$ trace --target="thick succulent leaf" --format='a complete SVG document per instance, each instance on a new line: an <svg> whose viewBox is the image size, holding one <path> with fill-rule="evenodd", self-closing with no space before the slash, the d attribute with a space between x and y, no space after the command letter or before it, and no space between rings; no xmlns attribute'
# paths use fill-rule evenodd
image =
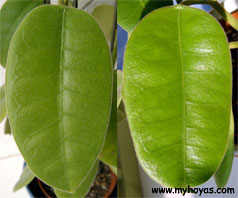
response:
<svg viewBox="0 0 238 198"><path fill-rule="evenodd" d="M122 72L123 71L117 70L117 106L118 108L120 104L122 99Z"/></svg>
<svg viewBox="0 0 238 198"><path fill-rule="evenodd" d="M113 97L111 109L110 119L107 133L105 142L101 153L99 157L100 160L109 165L115 166L116 168L117 164L117 108L116 104L117 96L117 75L116 71L114 71L113 86Z"/></svg>
<svg viewBox="0 0 238 198"><path fill-rule="evenodd" d="M95 164L93 168L89 173L84 179L77 189L74 193L68 193L60 191L56 189L54 189L54 191L57 197L60 198L84 198L90 189L90 188L94 181L98 171L99 159Z"/></svg>
<svg viewBox="0 0 238 198"><path fill-rule="evenodd" d="M217 187L222 188L227 184L229 177L231 172L234 155L234 151L235 147L234 142L234 121L232 113L231 112L230 126L229 133L229 137L228 146L226 152L226 153L222 162L219 168L216 172L215 176L215 180Z"/></svg>
<svg viewBox="0 0 238 198"><path fill-rule="evenodd" d="M1 38L0 39L0 61L1 65L5 67L7 58L8 51L11 39L19 25L27 14L33 9L38 6L42 4L43 4L43 0L7 0L2 7L0 11L1 20L0 31Z"/></svg>
<svg viewBox="0 0 238 198"><path fill-rule="evenodd" d="M156 181L166 186L176 187L189 185L196 186L206 181L214 174L222 160L227 147L230 117L231 95L231 62L227 39L223 30L216 20L208 14L198 9L178 5L159 9L147 15L134 30L127 44L124 61L123 96L132 136L139 161L147 173Z"/></svg>
<svg viewBox="0 0 238 198"><path fill-rule="evenodd" d="M15 140L23 156L33 173L44 182L51 186L64 191L73 192L93 166L102 148L109 120L112 93L112 70L110 52L103 32L95 20L87 13L81 10L62 6L46 5L35 9L26 17L17 30L11 42L8 59L6 79L6 91L8 114L10 123Z"/></svg>
<svg viewBox="0 0 238 198"><path fill-rule="evenodd" d="M110 5L100 5L94 9L92 13L92 17L93 15L98 23L99 23L103 30L105 34L108 41L109 43L111 40L113 28L114 16L114 10L115 10L114 6Z"/></svg>
<svg viewBox="0 0 238 198"><path fill-rule="evenodd" d="M15 193L18 189L19 190L30 183L33 179L35 177L34 175L27 165L24 168L24 169L20 177L18 182L15 185L13 190Z"/></svg>
<svg viewBox="0 0 238 198"><path fill-rule="evenodd" d="M131 32L137 24L146 14L150 13L154 9L166 6L173 5L173 0L118 0L117 3L118 14L117 16L118 22L126 31Z"/></svg>
<svg viewBox="0 0 238 198"><path fill-rule="evenodd" d="M5 94L5 87L3 84L0 88L0 122L4 119L7 113L6 110Z"/></svg>
<svg viewBox="0 0 238 198"><path fill-rule="evenodd" d="M4 129L4 133L7 134L11 134L11 130L9 121L8 116L5 122Z"/></svg>

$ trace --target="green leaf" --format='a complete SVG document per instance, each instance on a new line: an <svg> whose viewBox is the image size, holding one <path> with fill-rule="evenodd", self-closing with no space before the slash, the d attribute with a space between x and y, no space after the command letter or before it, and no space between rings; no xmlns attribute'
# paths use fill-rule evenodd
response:
<svg viewBox="0 0 238 198"><path fill-rule="evenodd" d="M42 4L43 4L43 0L7 0L2 7L0 11L1 20L0 31L1 38L0 39L0 61L1 65L5 67L6 65L8 51L11 39L19 25L27 14L33 9L38 6Z"/></svg>
<svg viewBox="0 0 238 198"><path fill-rule="evenodd" d="M118 70L117 70L117 106L118 108L120 104L122 99L122 74L123 76L122 71Z"/></svg>
<svg viewBox="0 0 238 198"><path fill-rule="evenodd" d="M103 149L99 157L100 160L109 165L115 166L116 168L117 164L117 108L116 103L117 97L116 99L117 89L117 75L116 71L114 71L113 86L113 98L112 102L110 119L108 129L106 138Z"/></svg>
<svg viewBox="0 0 238 198"><path fill-rule="evenodd" d="M0 88L0 122L4 119L7 113L6 110L5 94L5 87L3 84Z"/></svg>
<svg viewBox="0 0 238 198"><path fill-rule="evenodd" d="M225 9L223 5L216 0L183 0L181 3L181 4L186 5L203 4L207 4L211 6L216 12L220 14L222 18L228 22L234 29L238 31L238 19L237 19L230 13Z"/></svg>
<svg viewBox="0 0 238 198"><path fill-rule="evenodd" d="M116 175L117 175L117 166L115 166L109 165L110 168L112 172Z"/></svg>
<svg viewBox="0 0 238 198"><path fill-rule="evenodd" d="M173 5L173 0L157 0L159 1L151 0L119 0L117 2L117 6L118 14L117 16L118 22L126 31L131 32L137 24L142 18L153 10L159 8L166 6Z"/></svg>
<svg viewBox="0 0 238 198"><path fill-rule="evenodd" d="M123 97L136 152L140 163L147 173L156 181L166 186L175 187L195 186L204 183L214 174L221 162L225 152L228 140L231 100L231 66L230 53L226 36L223 30L217 21L207 13L198 9L185 6L178 5L173 7L161 8L147 15L134 30L127 44L124 60Z"/></svg>
<svg viewBox="0 0 238 198"><path fill-rule="evenodd" d="M78 9L52 5L44 5L35 9L26 17L17 30L11 42L8 60L6 78L6 91L9 119L15 140L25 160L35 175L48 185L63 191L74 192L85 176L94 165L103 146L109 120L111 102L112 98L112 70L110 53L104 33L94 19L86 12Z"/></svg>
<svg viewBox="0 0 238 198"><path fill-rule="evenodd" d="M228 146L226 152L226 153L222 162L219 168L216 172L215 177L215 181L218 188L223 188L227 183L231 172L234 155L235 146L234 145L234 122L233 115L231 112L230 124L229 137Z"/></svg>
<svg viewBox="0 0 238 198"><path fill-rule="evenodd" d="M4 133L7 134L11 134L11 130L10 125L8 117L5 122L4 129Z"/></svg>
<svg viewBox="0 0 238 198"><path fill-rule="evenodd" d="M13 191L15 192L19 190L30 183L33 179L35 177L34 175L27 165L24 168L24 169L19 179L19 180L15 185Z"/></svg>
<svg viewBox="0 0 238 198"><path fill-rule="evenodd" d="M90 189L90 188L94 181L98 171L99 159L95 164L93 168L89 173L84 179L75 192L71 194L72 193L68 193L60 191L56 189L54 189L54 191L57 197L60 198L78 198L85 197Z"/></svg>
<svg viewBox="0 0 238 198"><path fill-rule="evenodd" d="M118 197L143 197L142 188L140 180L139 166L137 160L135 151L133 147L133 144L128 124L127 119L123 119L122 121L117 124L118 138L118 192Z"/></svg>
<svg viewBox="0 0 238 198"><path fill-rule="evenodd" d="M92 13L92 16L94 16L96 20L100 25L104 32L109 43L111 40L113 28L114 14L114 10L115 10L114 6L110 5L100 5L94 9Z"/></svg>

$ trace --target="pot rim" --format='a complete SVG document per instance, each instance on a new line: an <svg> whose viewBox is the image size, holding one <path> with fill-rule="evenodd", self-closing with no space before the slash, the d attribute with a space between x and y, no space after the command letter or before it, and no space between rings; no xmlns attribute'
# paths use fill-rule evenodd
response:
<svg viewBox="0 0 238 198"><path fill-rule="evenodd" d="M117 177L113 171L112 171L110 167L111 176L111 180L108 192L104 195L104 198L109 198L110 195L113 191L116 185L117 181ZM45 190L41 183L41 180L37 178L37 182L41 190L47 198L52 198Z"/></svg>

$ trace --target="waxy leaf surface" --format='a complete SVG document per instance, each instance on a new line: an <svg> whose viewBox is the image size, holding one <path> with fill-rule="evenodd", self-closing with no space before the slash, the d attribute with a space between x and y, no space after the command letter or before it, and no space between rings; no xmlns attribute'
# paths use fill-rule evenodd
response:
<svg viewBox="0 0 238 198"><path fill-rule="evenodd" d="M216 172L215 176L215 180L217 187L222 188L226 185L229 179L230 174L231 172L234 155L235 146L234 143L234 122L233 115L231 112L230 126L229 135L229 139L228 146L226 152L226 153L219 168Z"/></svg>
<svg viewBox="0 0 238 198"><path fill-rule="evenodd" d="M149 13L153 10L162 7L166 6L173 5L173 0L118 0L117 3L118 14L117 16L118 22L126 31L131 32L137 24L145 15Z"/></svg>
<svg viewBox="0 0 238 198"><path fill-rule="evenodd" d="M110 53L104 33L94 19L87 13L81 10L62 6L47 5L36 8L28 15L21 24L15 34L10 45L7 68L6 84L7 105L10 123L15 140L23 156L33 173L44 182L57 189L69 192L74 192L80 183L93 167L101 151L108 126L112 95L112 70Z"/></svg>
<svg viewBox="0 0 238 198"><path fill-rule="evenodd" d="M94 166L92 170L90 172L84 179L75 192L71 193L68 193L60 191L56 189L54 191L57 197L60 198L81 198L85 197L90 189L90 188L94 181L97 174L98 170L99 161L97 161Z"/></svg>
<svg viewBox="0 0 238 198"><path fill-rule="evenodd" d="M179 5L156 10L147 15L138 25L133 32L128 42L125 54L124 65L123 97L127 115L136 152L140 163L147 173L156 181L166 186L175 187L196 186L206 181L214 174L221 162L227 147L230 118L231 94L231 59L226 36L223 30L216 20L208 14L198 9Z"/></svg>
<svg viewBox="0 0 238 198"><path fill-rule="evenodd" d="M43 0L7 0L2 7L0 11L0 61L1 65L5 67L7 58L8 51L11 39L15 32L17 28L24 18L30 11L38 6L43 4Z"/></svg>

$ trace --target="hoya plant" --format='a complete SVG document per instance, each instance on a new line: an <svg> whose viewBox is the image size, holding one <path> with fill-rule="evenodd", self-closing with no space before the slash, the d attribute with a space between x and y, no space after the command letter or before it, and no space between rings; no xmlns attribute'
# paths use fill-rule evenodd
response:
<svg viewBox="0 0 238 198"><path fill-rule="evenodd" d="M91 14L77 7L78 1L59 1L58 5L51 5L41 0L26 0L22 1L7 0L1 9L1 24L0 28L1 34L1 65L6 68L6 83L1 89L1 121L7 115L6 125L12 133L19 149L27 164L19 181L13 190L17 190L30 182L35 176L53 188L58 197L82 197L86 195L97 174L100 160L115 170L117 165L116 136L116 108L115 75L113 69L116 57L115 46L115 10L113 5L99 5Z"/></svg>
<svg viewBox="0 0 238 198"><path fill-rule="evenodd" d="M232 71L230 50L226 35L222 27L214 17L199 9L187 6L198 3L207 3L213 6L232 27L238 30L238 21L214 0L206 1L192 1L186 0L175 6L170 6L172 1L141 1L137 0L131 1L118 0L118 21L124 29L128 31L129 35L124 57L123 74L122 96L133 142L137 157L140 164L148 175L155 181L167 187L178 187L197 186L207 181L210 177L214 176L218 187L225 186L229 177L234 153L234 128L231 107L232 85ZM139 7L135 12L130 11L135 7Z"/></svg>

